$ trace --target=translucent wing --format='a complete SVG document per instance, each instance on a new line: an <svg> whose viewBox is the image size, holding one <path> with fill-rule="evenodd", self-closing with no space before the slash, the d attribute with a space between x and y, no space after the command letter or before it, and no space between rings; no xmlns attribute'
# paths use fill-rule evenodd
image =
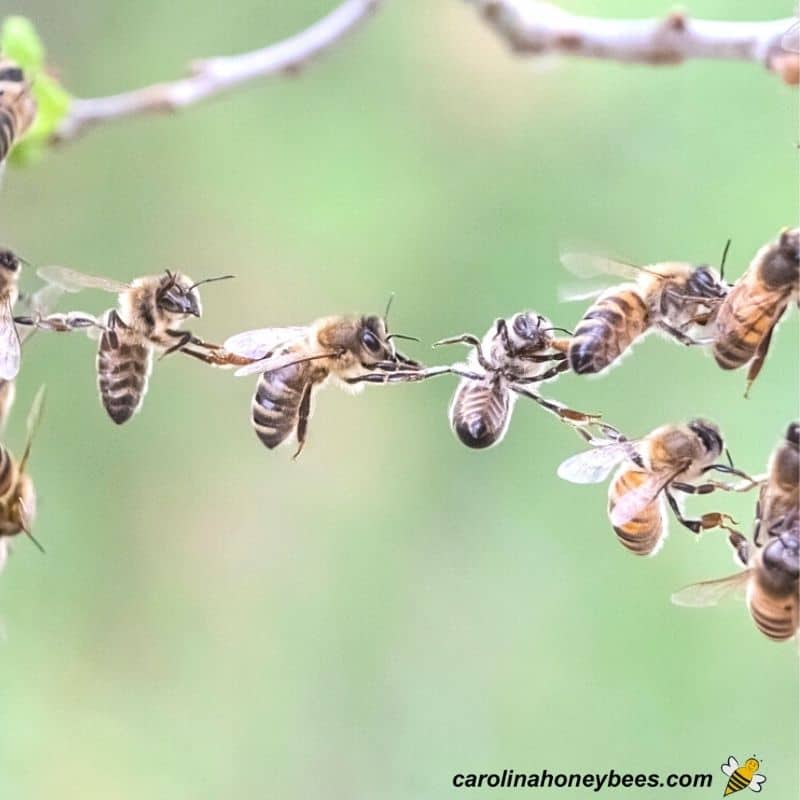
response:
<svg viewBox="0 0 800 800"><path fill-rule="evenodd" d="M330 352L321 352L302 353L281 348L280 352L273 353L266 358L257 360L252 363L241 367L233 374L237 377L259 373L272 372L294 364L332 357L337 354Z"/></svg>
<svg viewBox="0 0 800 800"><path fill-rule="evenodd" d="M796 21L789 28L783 36L781 44L782 48L788 52L795 53L800 53L800 21Z"/></svg>
<svg viewBox="0 0 800 800"><path fill-rule="evenodd" d="M46 266L38 269L37 274L44 280L68 292L76 292L86 289L96 289L117 294L130 290L130 284L123 283L110 278L85 274L65 267L57 266Z"/></svg>
<svg viewBox="0 0 800 800"><path fill-rule="evenodd" d="M16 328L10 304L7 300L0 303L0 380L13 380L17 375L19 371L21 355L21 345L19 335Z"/></svg>
<svg viewBox="0 0 800 800"><path fill-rule="evenodd" d="M606 479L613 468L632 454L635 450L634 442L626 441L601 446L575 455L567 459L558 466L557 473L559 477L573 483L582 484L599 483Z"/></svg>
<svg viewBox="0 0 800 800"><path fill-rule="evenodd" d="M635 281L643 272L661 277L658 272L648 268L610 258L589 253L573 252L565 252L560 255L563 266L573 274L582 278L588 278L600 275L614 275Z"/></svg>
<svg viewBox="0 0 800 800"><path fill-rule="evenodd" d="M43 316L52 312L60 299L63 295L65 289L54 284L46 284L31 295L26 304L32 312Z"/></svg>
<svg viewBox="0 0 800 800"><path fill-rule="evenodd" d="M724 774L730 777L734 771L739 767L738 761L736 760L734 756L730 756L727 763L722 765L721 768Z"/></svg>
<svg viewBox="0 0 800 800"><path fill-rule="evenodd" d="M762 784L766 781L766 776L760 773L756 773L751 780L748 788L754 792L760 792L762 788Z"/></svg>
<svg viewBox="0 0 800 800"><path fill-rule="evenodd" d="M565 286L560 286L558 290L559 302L583 302L587 300L595 299L608 289L608 286L603 286L591 288L581 287L567 285Z"/></svg>
<svg viewBox="0 0 800 800"><path fill-rule="evenodd" d="M673 475L667 476L652 474L643 483L620 497L615 504L610 514L609 519L614 527L624 526L642 512L648 506L655 501L659 494L673 478Z"/></svg>
<svg viewBox="0 0 800 800"><path fill-rule="evenodd" d="M308 327L281 327L258 329L243 332L230 337L223 343L224 349L236 355L248 358L263 359L277 349L283 349L303 338L308 331Z"/></svg>
<svg viewBox="0 0 800 800"><path fill-rule="evenodd" d="M708 607L717 605L721 600L733 593L746 587L751 571L745 570L723 578L695 583L680 590L672 595L671 600L673 604L686 607ZM739 766L731 756L734 765L731 772Z"/></svg>

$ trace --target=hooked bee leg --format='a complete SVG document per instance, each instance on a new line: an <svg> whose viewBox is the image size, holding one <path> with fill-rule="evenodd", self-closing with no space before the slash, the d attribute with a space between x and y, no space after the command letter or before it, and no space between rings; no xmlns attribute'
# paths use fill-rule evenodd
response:
<svg viewBox="0 0 800 800"><path fill-rule="evenodd" d="M456 344L461 343L466 344L474 348L478 363L484 370L493 370L494 368L485 356L480 339L472 334L465 333L460 335L439 340L432 345L434 348L451 344Z"/></svg>
<svg viewBox="0 0 800 800"><path fill-rule="evenodd" d="M681 524L695 534L699 534L702 531L721 528L733 533L738 533L738 530L729 526L738 524L732 517L726 514L717 512L709 512L696 519L685 518L673 494L669 490L665 490L665 495L671 508L677 519ZM703 494L708 492L696 491L702 488L673 482L670 487L682 492Z"/></svg>
<svg viewBox="0 0 800 800"><path fill-rule="evenodd" d="M557 416L565 422L583 424L592 423L600 419L601 415L577 411L550 400L544 398L532 391L524 389L520 383L514 383L510 388L517 394L530 398L549 411Z"/></svg>

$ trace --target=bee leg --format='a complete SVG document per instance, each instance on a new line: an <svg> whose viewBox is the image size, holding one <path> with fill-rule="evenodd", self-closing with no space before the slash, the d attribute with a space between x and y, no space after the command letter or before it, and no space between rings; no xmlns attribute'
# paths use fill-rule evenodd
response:
<svg viewBox="0 0 800 800"><path fill-rule="evenodd" d="M562 357L557 364L540 375L527 378L517 379L515 383L522 385L549 380L570 369L568 362Z"/></svg>
<svg viewBox="0 0 800 800"><path fill-rule="evenodd" d="M659 328L681 343L687 346L695 346L708 344L708 341L693 339L678 329L662 321L656 323Z"/></svg>
<svg viewBox="0 0 800 800"><path fill-rule="evenodd" d="M768 352L773 332L782 314L775 320L772 326L763 338L759 344L754 357L748 369L746 388L744 396L748 398L752 385L758 376L762 368Z"/></svg>
<svg viewBox="0 0 800 800"><path fill-rule="evenodd" d="M310 410L312 383L308 382L306 386L301 400L298 412L298 421L296 431L298 445L296 450L292 457L293 459L297 459L301 452L304 446L306 438L308 421Z"/></svg>
<svg viewBox="0 0 800 800"><path fill-rule="evenodd" d="M569 408L559 403L545 399L536 393L525 389L518 382L510 385L511 390L521 395L533 400L546 409L560 418L563 421L587 424L599 419L601 415L577 411Z"/></svg>
<svg viewBox="0 0 800 800"><path fill-rule="evenodd" d="M729 515L717 512L709 512L696 519L688 519L684 517L674 497L669 490L665 490L668 501L678 521L694 533L698 534L703 530L707 530L715 528L721 528L733 533L738 533L735 528L729 526L739 524ZM669 487L688 494L707 494L713 492L718 487L712 484L704 484L697 486L674 482Z"/></svg>
<svg viewBox="0 0 800 800"><path fill-rule="evenodd" d="M344 380L347 384L370 383L395 383L416 382L440 375L449 373L462 374L450 367L433 367L425 369L403 370L370 372ZM468 377L480 378L480 376L470 373Z"/></svg>
<svg viewBox="0 0 800 800"><path fill-rule="evenodd" d="M167 331L168 334L174 337L177 335L177 341L163 352L159 359L162 360L168 355L176 351L181 350L192 341L192 334L188 332L177 334L175 332Z"/></svg>
<svg viewBox="0 0 800 800"><path fill-rule="evenodd" d="M744 482L743 484L735 485L718 482L711 482L716 488L728 491L748 491L763 482L759 479L755 478L742 471L730 466L723 464L712 464L702 470L705 473L711 471L717 471L725 474L729 474L741 478Z"/></svg>
<svg viewBox="0 0 800 800"><path fill-rule="evenodd" d="M461 335L440 340L434 343L432 347L437 347L450 344L463 343L475 348L477 355L479 364L488 371L491 371L493 368L486 358L483 352L481 342L475 335L466 333Z"/></svg>

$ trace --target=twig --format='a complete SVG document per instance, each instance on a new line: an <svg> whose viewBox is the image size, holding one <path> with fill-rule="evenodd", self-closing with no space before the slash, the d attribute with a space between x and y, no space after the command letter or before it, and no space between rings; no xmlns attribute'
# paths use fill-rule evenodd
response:
<svg viewBox="0 0 800 800"><path fill-rule="evenodd" d="M258 50L227 57L217 57L193 62L191 76L174 81L156 84L120 94L103 97L73 100L54 137L57 142L76 138L97 124L144 114L171 112L184 108L258 78L295 73L314 57L330 48L352 31L378 7L380 0L346 0L341 5L307 29L285 40Z"/></svg>
<svg viewBox="0 0 800 800"><path fill-rule="evenodd" d="M689 59L743 60L759 63L778 73L786 83L797 84L800 80L800 56L795 45L784 39L788 33L793 43L797 36L798 19L790 18L768 21L726 22L691 19L682 12L673 12L662 19L638 20L612 20L574 15L548 2L536 0L466 0L479 10L488 23L518 55L538 55L548 52L558 52L574 56L656 65L675 65Z"/></svg>

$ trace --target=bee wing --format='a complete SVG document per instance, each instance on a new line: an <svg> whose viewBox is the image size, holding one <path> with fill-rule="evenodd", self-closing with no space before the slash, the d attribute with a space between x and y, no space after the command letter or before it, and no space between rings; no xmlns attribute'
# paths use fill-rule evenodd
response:
<svg viewBox="0 0 800 800"><path fill-rule="evenodd" d="M35 316L46 316L52 312L64 292L62 288L53 284L46 284L23 301L22 305ZM21 345L29 338L38 330L36 326L24 326L19 336Z"/></svg>
<svg viewBox="0 0 800 800"><path fill-rule="evenodd" d="M748 788L754 792L760 792L762 788L762 784L766 781L766 776L760 773L756 773L751 780Z"/></svg>
<svg viewBox="0 0 800 800"><path fill-rule="evenodd" d="M569 252L562 252L560 258L563 266L574 275L581 278L588 278L600 275L612 275L622 277L631 280L636 280L643 272L658 277L663 277L660 273L651 267L646 267L605 256L585 252L571 251Z"/></svg>
<svg viewBox="0 0 800 800"><path fill-rule="evenodd" d="M579 484L601 483L616 465L630 456L634 447L631 441L603 445L570 457L560 464L557 470L557 475L564 480Z"/></svg>
<svg viewBox="0 0 800 800"><path fill-rule="evenodd" d="M729 756L728 762L720 767L725 775L730 776L739 766L738 762L734 756Z"/></svg>
<svg viewBox="0 0 800 800"><path fill-rule="evenodd" d="M320 351L306 354L281 348L281 352L271 354L266 358L257 360L236 370L235 376L240 377L252 374L271 372L296 364L335 356L337 353Z"/></svg>
<svg viewBox="0 0 800 800"><path fill-rule="evenodd" d="M17 375L19 371L21 355L21 344L18 332L13 317L13 312L10 304L7 300L0 303L0 380L13 380Z"/></svg>
<svg viewBox="0 0 800 800"><path fill-rule="evenodd" d="M781 44L782 48L788 52L795 53L800 53L800 21L795 21L787 30L783 35Z"/></svg>
<svg viewBox="0 0 800 800"><path fill-rule="evenodd" d="M580 287L569 285L559 287L558 292L559 302L582 302L594 299L600 296L603 292L607 290L608 286L600 286L592 288Z"/></svg>
<svg viewBox="0 0 800 800"><path fill-rule="evenodd" d="M223 344L224 349L236 355L248 358L263 359L271 354L277 349L282 349L296 342L304 337L308 331L308 327L278 327L250 330L229 337Z"/></svg>
<svg viewBox="0 0 800 800"><path fill-rule="evenodd" d="M68 292L77 292L83 289L96 289L117 294L130 290L130 284L120 282L110 278L85 274L65 267L57 266L46 266L38 269L37 274L44 280L59 287Z"/></svg>
<svg viewBox="0 0 800 800"><path fill-rule="evenodd" d="M721 600L730 594L745 587L751 574L751 570L744 570L732 575L718 579L700 582L685 587L672 595L671 600L673 604L685 607L708 607L717 605ZM728 763L733 763L732 771L739 767L735 760L732 756Z"/></svg>
<svg viewBox="0 0 800 800"><path fill-rule="evenodd" d="M641 484L634 489L622 495L616 502L610 514L610 521L614 527L621 527L633 519L648 506L655 501L660 493L674 477L674 473L668 476L652 474Z"/></svg>

